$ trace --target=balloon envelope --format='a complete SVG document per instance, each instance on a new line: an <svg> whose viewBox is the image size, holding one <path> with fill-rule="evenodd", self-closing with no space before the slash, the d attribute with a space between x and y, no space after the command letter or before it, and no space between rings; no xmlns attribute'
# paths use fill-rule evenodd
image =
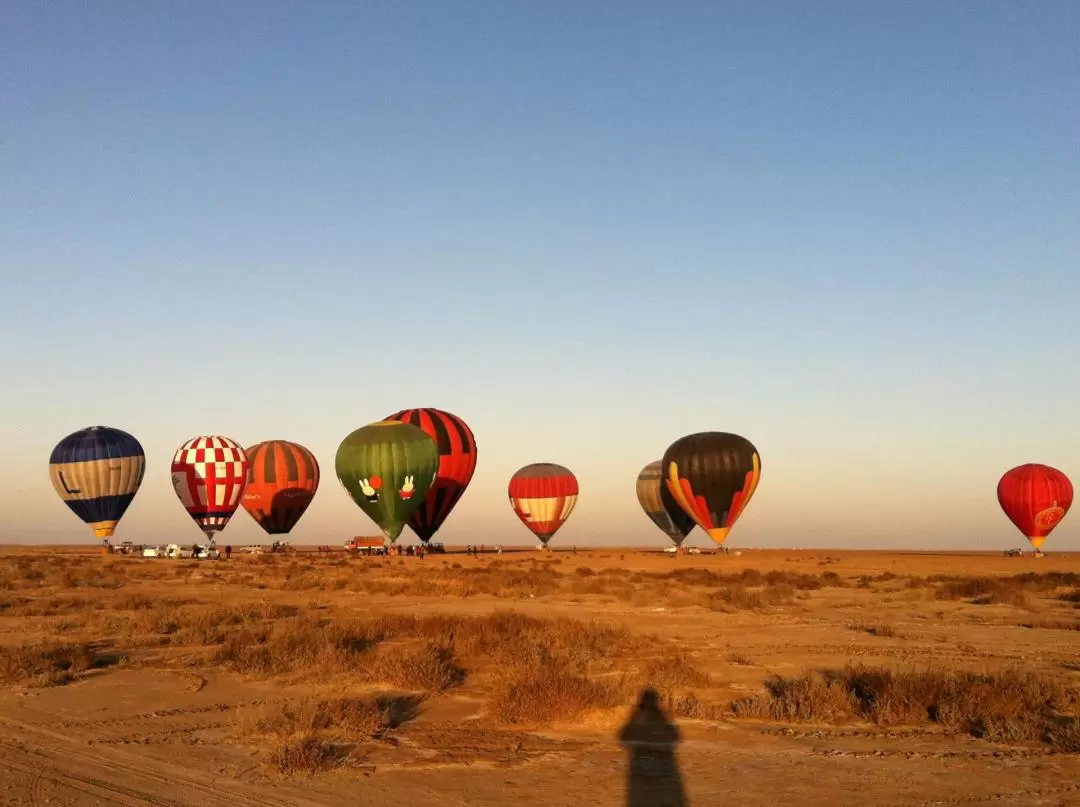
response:
<svg viewBox="0 0 1080 807"><path fill-rule="evenodd" d="M209 538L224 529L239 505L247 480L249 466L245 453L239 444L229 438L217 435L195 437L177 448L172 462L171 474L174 491L191 517Z"/></svg>
<svg viewBox="0 0 1080 807"><path fill-rule="evenodd" d="M112 427L95 426L82 429L63 438L51 452L49 471L53 487L64 502L100 539L112 536L117 525L131 503L142 482L145 469L145 454L139 442L127 432Z"/></svg>
<svg viewBox="0 0 1080 807"><path fill-rule="evenodd" d="M704 432L683 436L666 449L662 462L665 486L682 509L718 544L722 544L728 533L751 499L760 480L761 462L757 450L746 438L726 432Z"/></svg>
<svg viewBox="0 0 1080 807"><path fill-rule="evenodd" d="M462 419L451 413L433 408L416 408L398 411L385 420L405 422L419 427L435 441L438 450L439 462L435 480L421 504L406 522L423 542L428 542L443 524L465 491L474 473L477 460L476 442L472 431Z"/></svg>
<svg viewBox="0 0 1080 807"><path fill-rule="evenodd" d="M535 463L519 469L512 477L509 483L508 492L511 505L519 518L545 545L566 521L575 506L579 492L577 479L570 470L560 465L551 463Z"/></svg>
<svg viewBox="0 0 1080 807"><path fill-rule="evenodd" d="M677 546L681 546L686 536L696 526L693 518L683 511L661 480L661 461L657 460L646 465L639 473L636 483L636 491L639 502L647 515Z"/></svg>
<svg viewBox="0 0 1080 807"><path fill-rule="evenodd" d="M439 462L438 451L435 441L419 427L398 421L379 421L355 430L344 439L337 450L335 468L339 480L354 501L382 530L391 543L398 538L407 520L422 503L435 478Z"/></svg>
<svg viewBox="0 0 1080 807"><path fill-rule="evenodd" d="M288 534L309 506L318 487L320 470L314 455L304 446L284 440L272 440L259 443L245 450L249 465L247 482L240 504L269 535Z"/></svg>
<svg viewBox="0 0 1080 807"><path fill-rule="evenodd" d="M1007 471L1000 479L997 488L998 501L1006 515L1037 549L1041 549L1046 538L1061 521L1071 506L1074 492L1069 478L1059 470L1042 464L1031 463L1018 466Z"/></svg>

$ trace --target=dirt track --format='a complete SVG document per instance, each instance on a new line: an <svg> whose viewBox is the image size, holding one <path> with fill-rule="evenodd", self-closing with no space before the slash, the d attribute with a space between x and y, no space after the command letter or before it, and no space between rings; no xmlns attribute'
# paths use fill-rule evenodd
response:
<svg viewBox="0 0 1080 807"><path fill-rule="evenodd" d="M878 726L864 722L786 724L740 719L670 718L681 736L674 749L621 746L618 736L635 703L593 711L571 722L518 728L493 724L485 712L491 673L479 668L458 686L420 702L415 714L392 732L363 745L341 767L311 776L286 778L270 770L242 729L251 709L341 683L245 675L197 660L189 647L142 645L127 651L128 662L89 671L60 687L6 686L0 695L0 800L8 805L412 805L626 805L629 771L657 790L634 804L666 804L658 795L680 780L689 805L778 805L1080 804L1080 756L1032 743L999 744L932 725ZM614 594L567 591L457 597L405 595L239 582L255 566L245 559L214 566L140 559L82 558L80 564L123 565L123 591L216 603L266 599L343 614L396 612L483 615L499 610L596 620L669 639L711 676L712 697L719 703L759 692L769 675L841 667L851 660L888 667L993 670L1011 665L1080 683L1080 631L1060 627L1077 620L1075 609L1046 592L1030 594L1016 604L939 598L904 579L932 575L999 576L1031 571L1080 572L1080 557L1056 555L1041 559L913 554L826 552L747 552L738 557L665 557L627 551L556 555L558 580L576 580L578 567L623 570L609 576ZM618 574L665 572L677 567L839 574L845 585L796 592L791 602L713 611L697 603L691 589L672 599L646 603L618 590ZM56 602L76 590L87 599L115 596L117 591L16 581L7 597L22 597L0 613L0 644L96 629L97 622L56 628L82 619L79 613L28 615L37 600ZM377 575L397 579L424 564L425 573L494 563L535 569L531 553L467 559L459 556L349 561L377 565ZM300 559L294 573L330 576L316 560ZM870 635L858 625L887 625L893 636ZM885 573L898 577L859 586L858 577ZM158 576L176 567L188 570L170 581ZM8 550L0 560L14 564L20 556ZM352 576L348 565L332 574Z"/></svg>

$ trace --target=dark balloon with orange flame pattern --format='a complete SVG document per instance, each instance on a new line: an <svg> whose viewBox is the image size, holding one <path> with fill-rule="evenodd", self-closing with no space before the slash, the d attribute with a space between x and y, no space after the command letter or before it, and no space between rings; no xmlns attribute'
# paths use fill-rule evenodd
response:
<svg viewBox="0 0 1080 807"><path fill-rule="evenodd" d="M758 451L750 441L738 435L724 432L702 432L682 437L669 446L662 459L663 481L672 497L687 514L718 544L722 544L756 491L760 479L761 463Z"/></svg>

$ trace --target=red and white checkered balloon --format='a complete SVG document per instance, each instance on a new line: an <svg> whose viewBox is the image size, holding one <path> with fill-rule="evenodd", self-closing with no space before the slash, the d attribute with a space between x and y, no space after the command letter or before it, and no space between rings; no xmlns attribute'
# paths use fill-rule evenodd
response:
<svg viewBox="0 0 1080 807"><path fill-rule="evenodd" d="M174 490L187 511L208 537L222 530L238 507L248 479L248 461L241 444L222 436L212 435L193 438L178 448L172 462L171 473Z"/></svg>

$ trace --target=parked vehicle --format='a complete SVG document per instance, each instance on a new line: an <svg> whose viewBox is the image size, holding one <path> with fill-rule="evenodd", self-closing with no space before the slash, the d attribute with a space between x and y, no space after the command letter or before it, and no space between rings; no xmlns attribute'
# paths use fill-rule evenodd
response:
<svg viewBox="0 0 1080 807"><path fill-rule="evenodd" d="M385 538L381 537L370 537L356 536L344 544L345 549L350 552L357 554L372 555L386 555L387 551Z"/></svg>

